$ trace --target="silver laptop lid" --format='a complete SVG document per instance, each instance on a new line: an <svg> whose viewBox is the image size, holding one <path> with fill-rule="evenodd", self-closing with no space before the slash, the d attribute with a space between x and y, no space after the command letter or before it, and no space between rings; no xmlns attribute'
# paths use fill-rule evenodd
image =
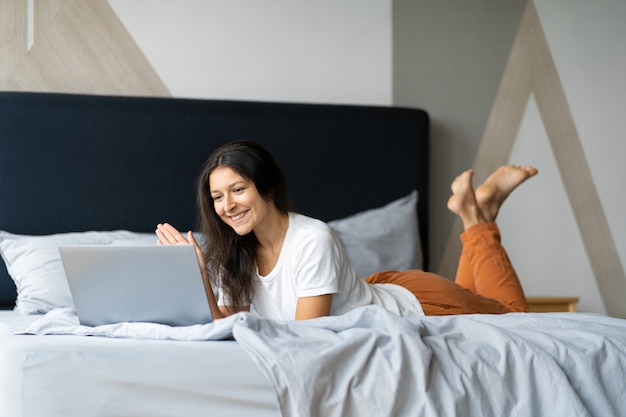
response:
<svg viewBox="0 0 626 417"><path fill-rule="evenodd" d="M152 322L180 326L207 323L212 321L205 285L196 256L194 247L190 245L163 246L159 245L105 246L85 245L83 246L60 246L59 250L78 317L81 324L92 326L122 322Z"/></svg>

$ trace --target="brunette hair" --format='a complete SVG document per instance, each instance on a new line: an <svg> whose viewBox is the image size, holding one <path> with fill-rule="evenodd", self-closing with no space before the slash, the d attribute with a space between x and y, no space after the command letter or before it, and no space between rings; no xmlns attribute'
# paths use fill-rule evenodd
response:
<svg viewBox="0 0 626 417"><path fill-rule="evenodd" d="M197 193L200 228L204 236L203 251L211 280L221 287L233 306L245 306L250 304L253 297L253 278L256 272L256 256L259 243L253 231L241 237L217 215L210 191L210 175L217 167L228 167L245 179L253 182L262 198L276 207L280 212L288 213L290 207L287 191L286 178L271 153L257 143L250 141L236 141L222 146L212 153L204 165L197 182Z"/></svg>

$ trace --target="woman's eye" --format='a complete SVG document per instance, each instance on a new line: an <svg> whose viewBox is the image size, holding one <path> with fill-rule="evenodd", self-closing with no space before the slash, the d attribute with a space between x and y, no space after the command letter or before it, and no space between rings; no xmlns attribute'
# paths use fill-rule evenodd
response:
<svg viewBox="0 0 626 417"><path fill-rule="evenodd" d="M213 201L219 201L221 198L221 196L214 195L216 196L212 196Z"/></svg>

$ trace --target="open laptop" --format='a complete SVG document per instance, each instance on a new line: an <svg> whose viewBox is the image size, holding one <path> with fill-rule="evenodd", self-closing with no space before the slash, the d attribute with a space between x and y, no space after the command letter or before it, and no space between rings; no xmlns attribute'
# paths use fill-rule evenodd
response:
<svg viewBox="0 0 626 417"><path fill-rule="evenodd" d="M151 322L179 326L209 323L213 321L207 297L207 291L195 253L195 248L191 245L136 245L128 246L106 245L85 245L81 246L60 246L59 250L80 324L92 326L123 322Z"/></svg>

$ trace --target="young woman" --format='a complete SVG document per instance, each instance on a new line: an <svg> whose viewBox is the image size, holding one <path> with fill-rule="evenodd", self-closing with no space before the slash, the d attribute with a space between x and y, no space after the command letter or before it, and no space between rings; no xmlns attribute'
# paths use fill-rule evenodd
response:
<svg viewBox="0 0 626 417"><path fill-rule="evenodd" d="M209 157L199 178L197 194L201 218L201 230L206 238L202 249L190 232L184 235L169 223L159 224L156 231L160 244L194 244L205 280L219 287L219 304L209 290L209 300L214 317L219 318L253 307L261 316L278 320L307 319L328 315L339 315L363 305L376 304L401 315L434 315L523 312L528 310L522 287L505 251L501 245L498 228L494 221L503 202L516 187L538 172L534 167L509 165L500 167L475 192L472 185L473 171L465 171L454 180L448 208L462 219L465 231L461 236L463 247L455 282L420 270L398 271L382 271L364 279L357 275L341 243L326 224L320 221L289 211L285 177L270 153L254 142L240 141L222 146Z"/></svg>

